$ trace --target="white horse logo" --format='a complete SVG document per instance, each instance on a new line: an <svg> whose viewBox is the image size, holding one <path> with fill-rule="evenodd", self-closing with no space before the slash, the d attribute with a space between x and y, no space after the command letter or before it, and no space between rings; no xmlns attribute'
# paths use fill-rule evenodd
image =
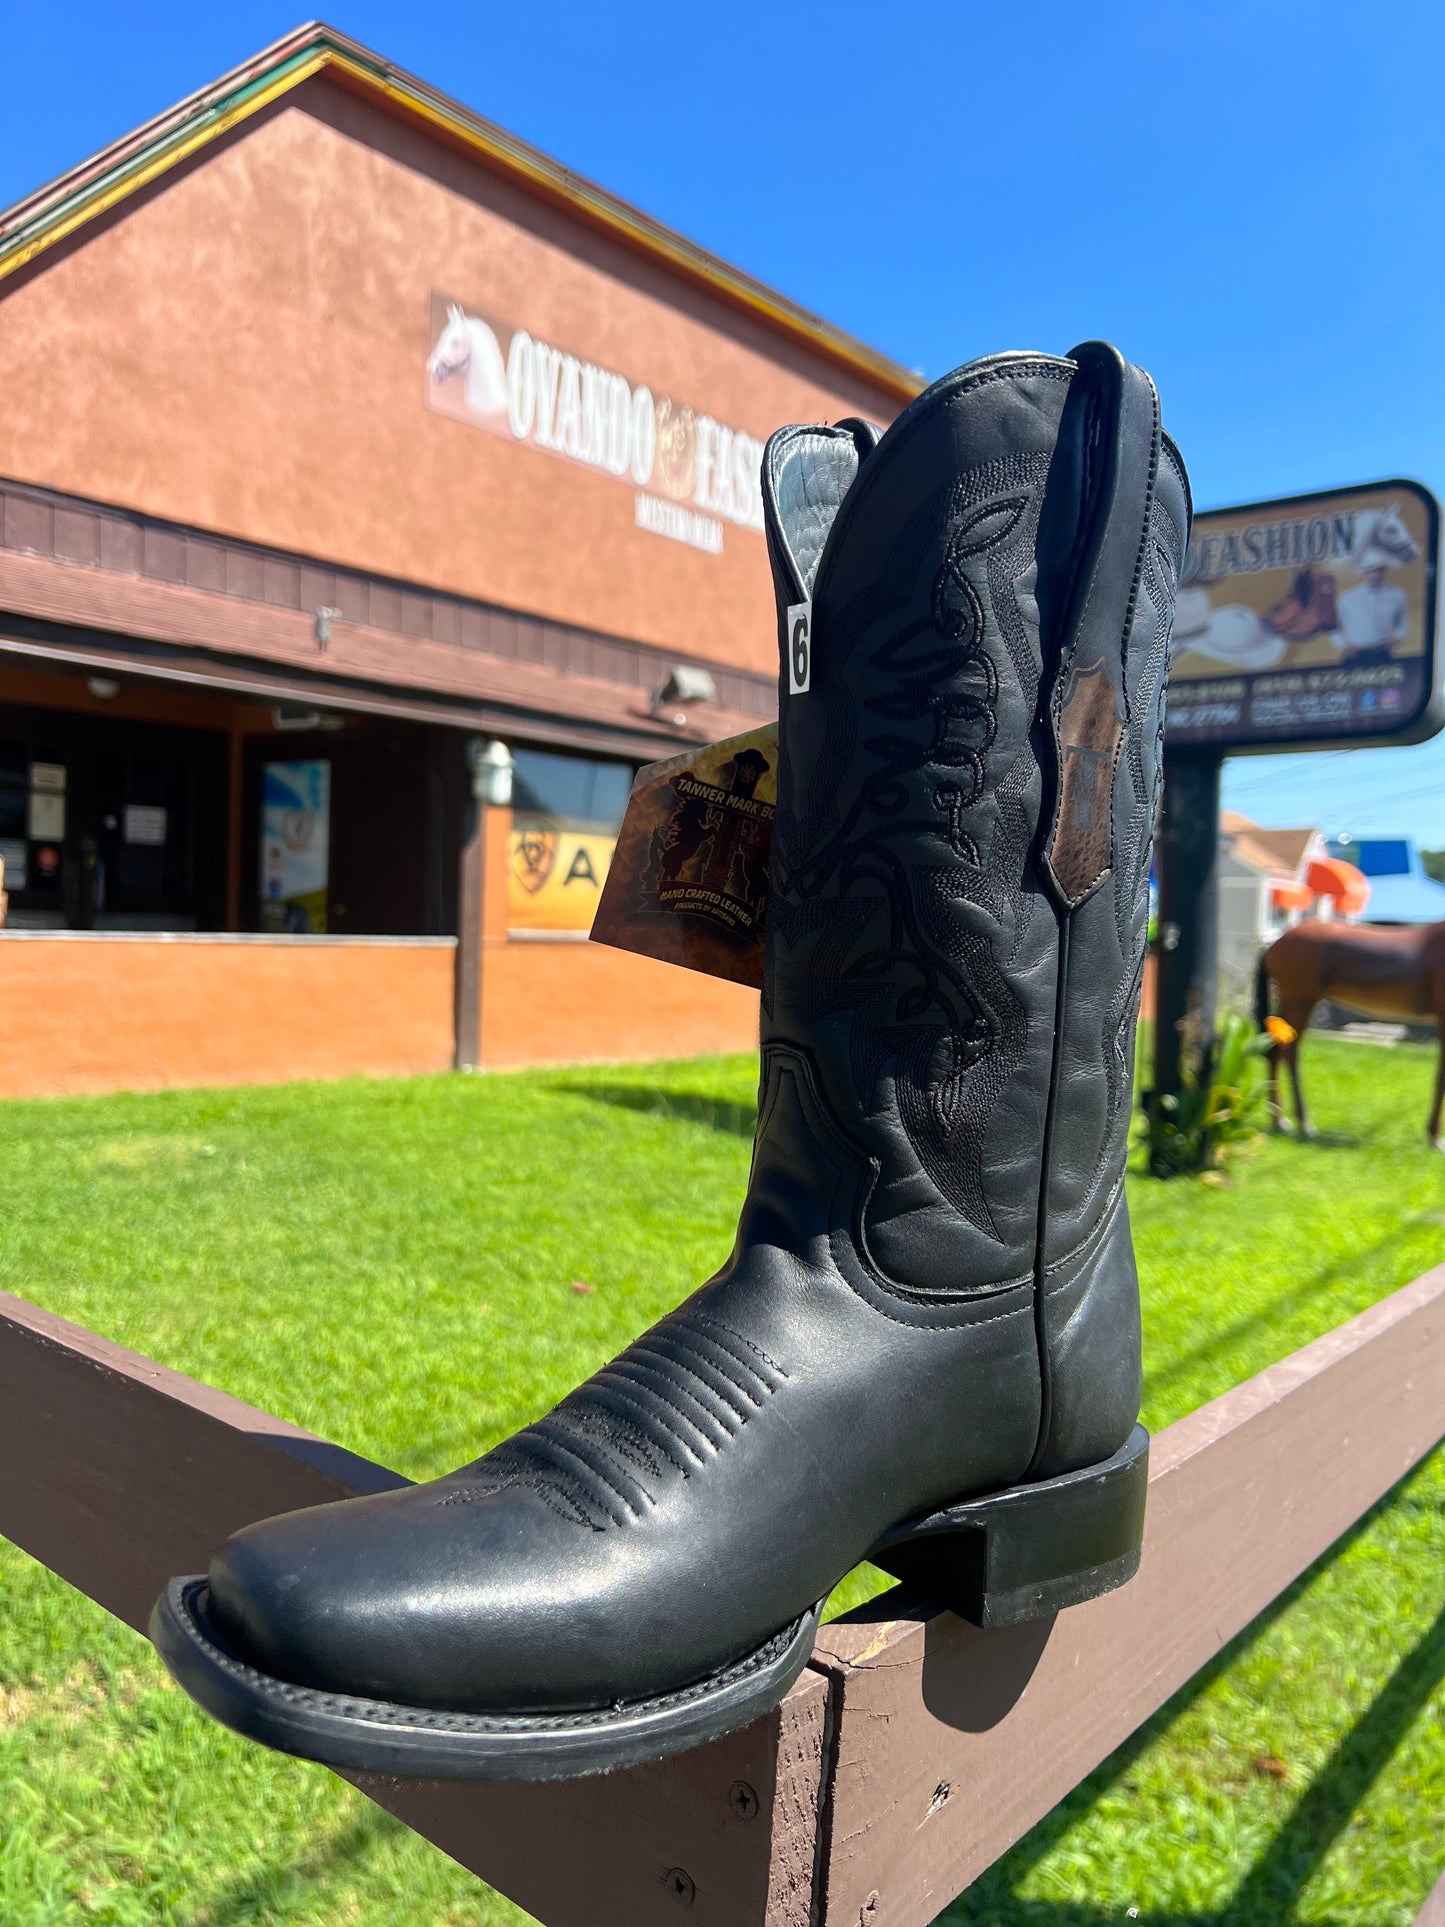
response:
<svg viewBox="0 0 1445 1927"><path fill-rule="evenodd" d="M1358 568L1368 552L1379 558L1377 566L1397 566L1413 562L1419 555L1419 546L1401 516L1398 504L1392 502L1387 508L1372 516L1362 516L1352 549L1352 559Z"/></svg>
<svg viewBox="0 0 1445 1927"><path fill-rule="evenodd" d="M467 314L458 303L448 303L446 324L427 362L428 379L439 385L459 374L465 374L466 407L471 414L493 416L506 413L508 398L506 370L497 337L491 327L479 317Z"/></svg>

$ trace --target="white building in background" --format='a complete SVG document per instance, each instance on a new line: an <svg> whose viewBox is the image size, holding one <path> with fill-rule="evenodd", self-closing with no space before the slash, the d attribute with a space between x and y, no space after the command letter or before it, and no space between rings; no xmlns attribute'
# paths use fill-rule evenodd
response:
<svg viewBox="0 0 1445 1927"><path fill-rule="evenodd" d="M1222 811L1220 824L1218 960L1220 1003L1245 1004L1252 998L1255 970L1260 951L1292 924L1306 917L1358 919L1369 900L1370 884L1356 867L1331 854L1322 831L1312 827L1265 829L1237 812Z"/></svg>

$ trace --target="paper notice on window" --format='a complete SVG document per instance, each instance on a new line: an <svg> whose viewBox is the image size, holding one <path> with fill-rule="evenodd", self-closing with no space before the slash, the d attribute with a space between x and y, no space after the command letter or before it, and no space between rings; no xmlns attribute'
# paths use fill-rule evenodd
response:
<svg viewBox="0 0 1445 1927"><path fill-rule="evenodd" d="M151 846L163 846L166 840L167 828L167 811L163 806L127 805L124 812L123 841L128 845Z"/></svg>
<svg viewBox="0 0 1445 1927"><path fill-rule="evenodd" d="M64 791L32 790L28 798L27 835L33 841L61 841L65 836L66 802Z"/></svg>

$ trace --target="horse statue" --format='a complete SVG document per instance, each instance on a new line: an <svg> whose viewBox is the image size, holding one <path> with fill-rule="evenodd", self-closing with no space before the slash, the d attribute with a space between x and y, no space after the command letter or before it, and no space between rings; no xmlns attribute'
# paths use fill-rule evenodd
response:
<svg viewBox="0 0 1445 1927"><path fill-rule="evenodd" d="M466 407L471 414L490 416L505 413L509 401L506 369L496 335L485 319L467 313L458 303L448 303L446 323L427 361L427 375L438 386L459 374L465 375Z"/></svg>
<svg viewBox="0 0 1445 1927"><path fill-rule="evenodd" d="M1269 1104L1275 1128L1286 1128L1279 1100L1278 1077L1281 1060L1288 1070L1300 1136L1313 1136L1301 1089L1298 1061L1300 1040L1318 1003L1324 998L1369 1018L1408 1022L1435 1021L1442 1041L1427 1134L1435 1149L1445 1150L1440 1131L1445 1094L1445 927L1445 922L1414 926L1358 925L1310 920L1289 929L1262 953L1256 972L1256 1018L1276 1039L1269 1058ZM1275 992L1272 1018L1270 988Z"/></svg>

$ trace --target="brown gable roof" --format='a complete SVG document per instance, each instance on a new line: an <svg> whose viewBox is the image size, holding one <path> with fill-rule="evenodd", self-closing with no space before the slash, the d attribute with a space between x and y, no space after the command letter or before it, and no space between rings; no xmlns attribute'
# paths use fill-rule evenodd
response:
<svg viewBox="0 0 1445 1927"><path fill-rule="evenodd" d="M1276 878L1293 878L1298 874L1310 846L1319 831L1312 827L1272 829L1263 828L1237 812L1221 811L1221 831L1230 839L1233 855L1264 875Z"/></svg>

